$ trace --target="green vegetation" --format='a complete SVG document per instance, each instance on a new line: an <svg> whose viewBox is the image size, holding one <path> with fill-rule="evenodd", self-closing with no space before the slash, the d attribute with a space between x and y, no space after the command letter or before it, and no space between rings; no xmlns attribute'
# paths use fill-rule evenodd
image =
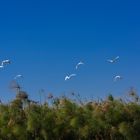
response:
<svg viewBox="0 0 140 140"><path fill-rule="evenodd" d="M25 92L19 91L17 95L15 100L8 104L1 103L0 108L0 140L140 140L140 107L139 96L133 91L130 92L130 96L126 99L116 99L110 94L106 100L98 101L93 101L85 102L81 100L79 96L78 96L73 93L71 98L65 97L54 98L53 95L49 95L47 100L44 104L40 104L35 102L28 99L28 96Z"/></svg>

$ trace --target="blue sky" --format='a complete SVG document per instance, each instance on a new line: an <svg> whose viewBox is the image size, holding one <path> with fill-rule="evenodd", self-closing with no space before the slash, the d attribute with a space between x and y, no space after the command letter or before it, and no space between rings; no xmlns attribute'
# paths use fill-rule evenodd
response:
<svg viewBox="0 0 140 140"><path fill-rule="evenodd" d="M29 94L30 98L37 100L39 99L38 91L43 88L47 93L51 92L57 96L64 94L68 94L74 91L81 94L84 97L104 97L111 92L115 96L121 96L127 92L131 86L135 87L139 92L140 88L140 75L139 77L140 67L139 63L140 61L140 12L140 1L113 1L109 0L91 1L75 0L67 1L62 0L56 1L57 0L48 1L38 0L19 1L15 0L11 1L6 0L0 2L0 20L1 18L0 27L0 60L9 58L13 63L0 71L0 82L1 90L0 94L3 101L8 101L15 97L14 93L9 90L8 86L13 77L17 74L22 74L24 77L23 81L20 81L24 90L26 90ZM111 65L106 62L106 59L117 56L118 54L121 58L115 65ZM64 76L70 73L77 73L77 77L67 82L64 81ZM124 78L122 81L115 83L112 82L112 77L117 74L121 74ZM80 68L77 72L74 67L81 60L85 62L85 66Z"/></svg>

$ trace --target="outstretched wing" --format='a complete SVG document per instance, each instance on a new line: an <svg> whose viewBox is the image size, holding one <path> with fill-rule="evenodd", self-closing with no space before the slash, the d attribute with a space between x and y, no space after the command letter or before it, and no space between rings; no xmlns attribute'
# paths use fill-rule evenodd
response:
<svg viewBox="0 0 140 140"><path fill-rule="evenodd" d="M119 76L115 76L114 79L114 81L116 81L120 79L122 79L122 77L118 75Z"/></svg>
<svg viewBox="0 0 140 140"><path fill-rule="evenodd" d="M76 76L76 74L72 74L68 77L72 77Z"/></svg>
<svg viewBox="0 0 140 140"><path fill-rule="evenodd" d="M81 61L76 65L76 68L77 70L80 65L84 65L85 64Z"/></svg>
<svg viewBox="0 0 140 140"><path fill-rule="evenodd" d="M69 77L67 75L65 78L65 81L69 79Z"/></svg>
<svg viewBox="0 0 140 140"><path fill-rule="evenodd" d="M114 61L116 61L121 57L117 56L118 57L114 58Z"/></svg>
<svg viewBox="0 0 140 140"><path fill-rule="evenodd" d="M107 61L111 63L113 63L113 60L109 59Z"/></svg>
<svg viewBox="0 0 140 140"><path fill-rule="evenodd" d="M23 78L23 76L22 75L18 75L13 79Z"/></svg>

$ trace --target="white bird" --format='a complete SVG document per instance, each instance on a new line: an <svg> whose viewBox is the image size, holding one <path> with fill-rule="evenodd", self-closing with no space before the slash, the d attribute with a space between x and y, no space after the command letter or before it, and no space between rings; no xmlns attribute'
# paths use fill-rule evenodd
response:
<svg viewBox="0 0 140 140"><path fill-rule="evenodd" d="M1 66L3 66L7 64L11 64L11 61L9 60L4 60L1 62Z"/></svg>
<svg viewBox="0 0 140 140"><path fill-rule="evenodd" d="M70 75L65 77L65 81L72 79L71 78L76 76L76 74L72 74Z"/></svg>
<svg viewBox="0 0 140 140"><path fill-rule="evenodd" d="M16 75L14 79L23 78L23 76L19 74L20 75Z"/></svg>
<svg viewBox="0 0 140 140"><path fill-rule="evenodd" d="M76 65L76 69L78 69L80 65L84 65L85 64L81 61Z"/></svg>
<svg viewBox="0 0 140 140"><path fill-rule="evenodd" d="M123 79L123 77L119 75L118 75L114 77L114 78L115 83L118 79L119 80Z"/></svg>
<svg viewBox="0 0 140 140"><path fill-rule="evenodd" d="M112 59L106 60L111 63L115 63L120 57L118 56L113 59Z"/></svg>

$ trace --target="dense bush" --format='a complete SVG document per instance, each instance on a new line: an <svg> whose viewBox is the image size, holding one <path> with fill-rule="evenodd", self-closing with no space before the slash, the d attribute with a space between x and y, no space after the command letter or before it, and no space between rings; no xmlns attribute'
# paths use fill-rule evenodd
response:
<svg viewBox="0 0 140 140"><path fill-rule="evenodd" d="M76 95L73 94L73 98L63 97L55 98L49 95L48 97L48 101L43 104L40 104L36 102L29 100L25 93L23 97L21 94L17 95L15 100L8 104L0 104L0 140L140 140L140 106L139 97L131 92L131 98L125 99L116 99L110 94L106 100L99 101L95 101L83 102L79 98L75 100Z"/></svg>

